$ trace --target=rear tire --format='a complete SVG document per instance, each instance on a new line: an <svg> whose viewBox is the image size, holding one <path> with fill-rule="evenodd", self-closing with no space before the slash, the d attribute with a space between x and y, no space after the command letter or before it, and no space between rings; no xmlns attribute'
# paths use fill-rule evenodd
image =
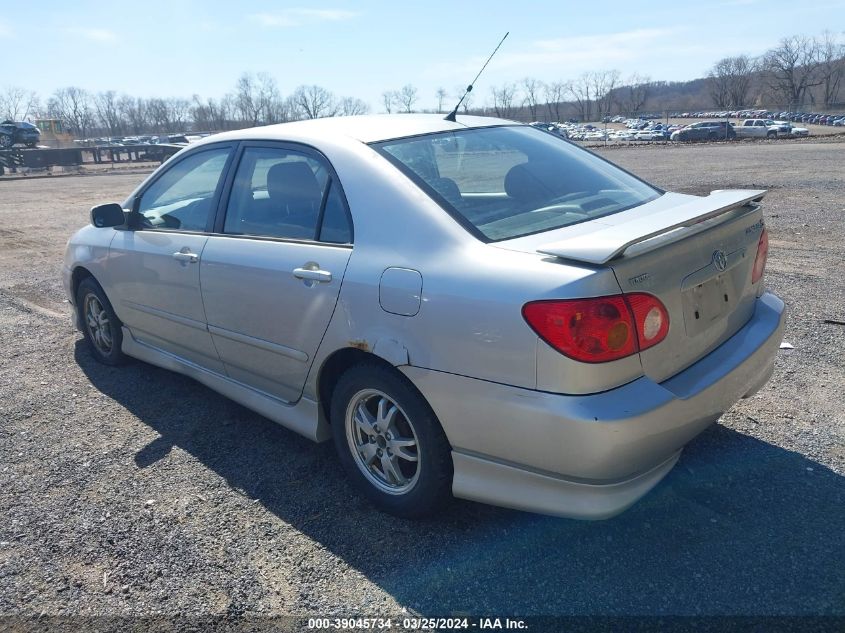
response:
<svg viewBox="0 0 845 633"><path fill-rule="evenodd" d="M106 365L114 366L124 364L128 359L121 350L122 342L122 325L101 287L92 277L88 277L79 284L76 295L76 305L79 312L82 329L90 351L96 360Z"/></svg>
<svg viewBox="0 0 845 633"><path fill-rule="evenodd" d="M453 470L450 445L432 409L415 388L393 370L375 363L367 362L349 368L337 382L331 398L331 426L336 449L343 467L357 489L380 510L404 518L418 518L431 514L450 498Z"/></svg>
<svg viewBox="0 0 845 633"><path fill-rule="evenodd" d="M0 147L6 149L11 148L13 144L13 140L11 136L4 134L0 134Z"/></svg>

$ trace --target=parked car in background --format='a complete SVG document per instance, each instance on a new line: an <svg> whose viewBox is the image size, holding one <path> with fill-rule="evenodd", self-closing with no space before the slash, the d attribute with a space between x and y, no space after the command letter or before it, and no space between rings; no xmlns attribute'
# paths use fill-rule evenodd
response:
<svg viewBox="0 0 845 633"><path fill-rule="evenodd" d="M7 120L0 123L0 148L10 148L17 144L21 144L31 148L36 146L40 140L40 130L33 124L26 122L16 122L11 120Z"/></svg>
<svg viewBox="0 0 845 633"><path fill-rule="evenodd" d="M732 126L735 134L737 138L777 138L778 134L778 130L773 124L773 122L762 119L745 119L741 125Z"/></svg>
<svg viewBox="0 0 845 633"><path fill-rule="evenodd" d="M636 132L634 136L635 140L641 140L650 141L663 140L664 136L662 132L658 130L641 130Z"/></svg>
<svg viewBox="0 0 845 633"><path fill-rule="evenodd" d="M736 137L736 133L733 127L724 121L703 121L691 124L672 133L670 137L671 141L682 141L719 140L732 139Z"/></svg>
<svg viewBox="0 0 845 633"><path fill-rule="evenodd" d="M766 121L769 130L776 132L777 137L787 137L791 136L793 127L791 121L779 120L772 120L770 119Z"/></svg>
<svg viewBox="0 0 845 633"><path fill-rule="evenodd" d="M664 192L557 136L501 119L408 114L321 119L221 133L185 147L137 187L124 202L92 208L92 222L69 239L63 270L64 286L93 357L114 366L130 356L185 374L314 441L333 439L342 465L357 488L378 507L406 518L431 513L449 495L554 515L595 519L612 516L636 502L671 470L685 444L712 424L740 398L754 394L770 377L784 328L784 303L763 287L768 242L758 190L718 191L704 197Z"/></svg>

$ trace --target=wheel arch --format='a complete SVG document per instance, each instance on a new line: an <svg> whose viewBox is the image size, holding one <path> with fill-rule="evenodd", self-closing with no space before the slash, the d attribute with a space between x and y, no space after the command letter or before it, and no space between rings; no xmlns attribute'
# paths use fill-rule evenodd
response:
<svg viewBox="0 0 845 633"><path fill-rule="evenodd" d="M397 374L403 376L392 364L375 354L356 347L345 347L335 351L326 358L321 366L317 376L317 391L320 422L330 424L331 399L336 385L342 374L353 366L366 363L378 364L388 368Z"/></svg>
<svg viewBox="0 0 845 633"><path fill-rule="evenodd" d="M80 285L85 279L90 278L94 279L95 283L97 281L93 274L85 267L81 265L77 265L73 270L71 274L70 291L71 289L71 299L76 305L78 290ZM77 322L78 320L77 326L81 329L83 324L82 323L81 306L76 306Z"/></svg>
<svg viewBox="0 0 845 633"><path fill-rule="evenodd" d="M412 389L431 407L426 398L413 382L391 362L377 353L375 345L372 352L365 351L357 347L344 347L333 352L324 360L317 375L317 393L320 424L331 424L330 416L332 395L339 379L347 370L357 365L366 364L371 364L383 367L395 375Z"/></svg>

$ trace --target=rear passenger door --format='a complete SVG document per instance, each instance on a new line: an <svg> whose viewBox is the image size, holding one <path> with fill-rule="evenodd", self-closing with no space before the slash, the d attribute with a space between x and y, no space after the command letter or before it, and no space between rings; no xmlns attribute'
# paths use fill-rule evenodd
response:
<svg viewBox="0 0 845 633"><path fill-rule="evenodd" d="M214 234L208 238L200 265L202 292L209 331L229 377L288 402L298 401L315 354L333 313L352 247L352 223L340 184L328 161L321 154L304 146L273 143L243 143L224 212L218 216Z"/></svg>

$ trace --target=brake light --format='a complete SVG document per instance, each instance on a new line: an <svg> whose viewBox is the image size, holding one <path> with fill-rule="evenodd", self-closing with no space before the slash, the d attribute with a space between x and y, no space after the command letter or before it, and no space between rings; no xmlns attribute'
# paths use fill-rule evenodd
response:
<svg viewBox="0 0 845 633"><path fill-rule="evenodd" d="M546 300L530 302L523 306L522 313L529 326L546 342L558 351L578 361L592 363L608 362L626 357L657 344L665 338L669 327L669 318L666 309L656 297L643 293L573 300Z"/></svg>
<svg viewBox="0 0 845 633"><path fill-rule="evenodd" d="M758 248L752 271L752 284L758 282L763 276L767 260L769 242L767 229L764 227L758 243Z"/></svg>

